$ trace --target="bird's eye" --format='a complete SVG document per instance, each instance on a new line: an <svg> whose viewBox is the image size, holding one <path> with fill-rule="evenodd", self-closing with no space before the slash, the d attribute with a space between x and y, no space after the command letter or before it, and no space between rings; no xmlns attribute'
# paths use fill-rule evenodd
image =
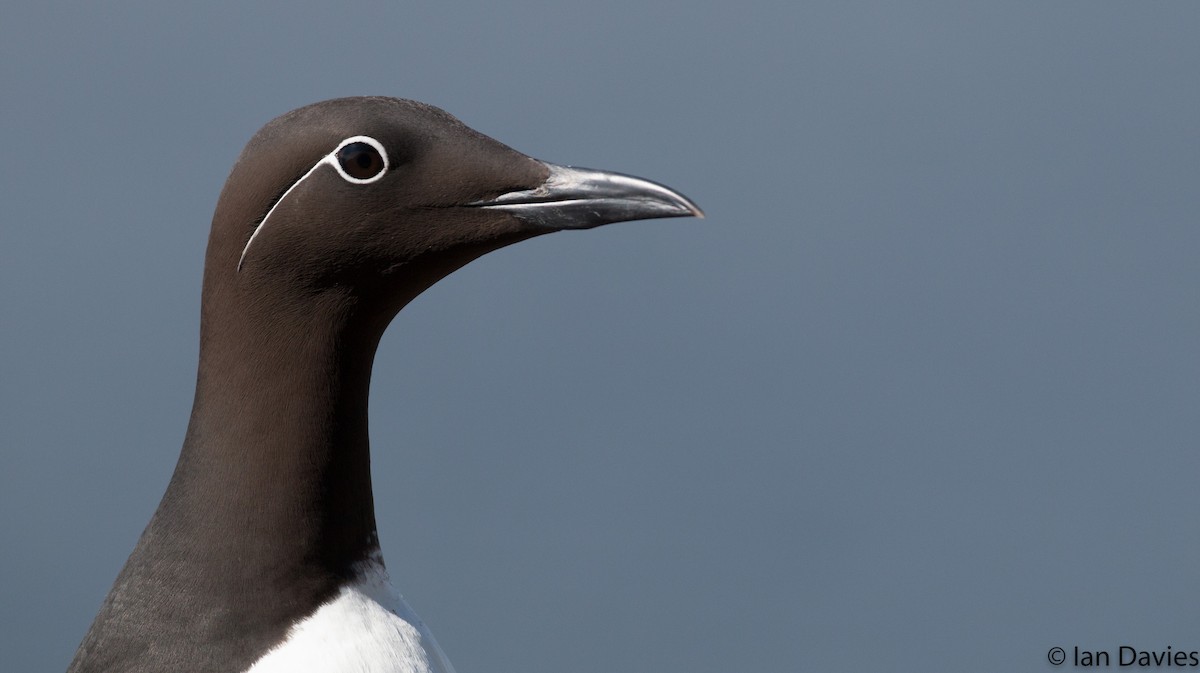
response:
<svg viewBox="0 0 1200 673"><path fill-rule="evenodd" d="M387 162L376 143L369 143L364 140L350 142L341 147L336 153L336 160L344 176L355 182L363 182L372 181L380 176L387 168Z"/></svg>

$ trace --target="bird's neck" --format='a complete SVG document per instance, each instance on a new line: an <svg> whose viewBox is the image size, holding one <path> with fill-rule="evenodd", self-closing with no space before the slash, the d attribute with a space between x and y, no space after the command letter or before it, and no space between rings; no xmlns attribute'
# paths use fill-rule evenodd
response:
<svg viewBox="0 0 1200 673"><path fill-rule="evenodd" d="M302 309L238 302L206 292L196 399L181 455L167 492L112 589L82 646L71 671L151 669L131 662L155 662L153 669L172 670L179 661L208 662L205 670L243 670L289 634L292 625L339 594L377 553L367 438L367 401L371 363L383 325L356 325L352 303L338 298L310 301ZM238 312L218 315L209 310L230 306ZM154 644L171 642L169 653Z"/></svg>
<svg viewBox="0 0 1200 673"><path fill-rule="evenodd" d="M206 313L202 325L201 352L194 407L180 460L157 516L170 516L173 535L184 536L189 552L201 551L199 558L220 558L223 547L241 562L236 572L248 580L256 575L280 572L280 563L307 566L284 569L285 573L345 578L352 568L377 550L370 472L367 408L371 367L380 330L355 324L353 303L337 295L299 307L243 305L243 313L214 320Z"/></svg>

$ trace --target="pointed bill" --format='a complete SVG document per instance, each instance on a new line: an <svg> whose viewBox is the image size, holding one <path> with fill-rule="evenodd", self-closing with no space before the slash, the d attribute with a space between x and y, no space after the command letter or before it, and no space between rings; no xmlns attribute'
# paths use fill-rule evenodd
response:
<svg viewBox="0 0 1200 673"><path fill-rule="evenodd" d="M554 230L569 229L585 229L620 221L687 216L704 217L703 212L691 201L676 191L657 183L637 177L612 172L548 164L549 175L543 184L533 189L506 193L488 201L473 202L470 206L507 211L532 224Z"/></svg>

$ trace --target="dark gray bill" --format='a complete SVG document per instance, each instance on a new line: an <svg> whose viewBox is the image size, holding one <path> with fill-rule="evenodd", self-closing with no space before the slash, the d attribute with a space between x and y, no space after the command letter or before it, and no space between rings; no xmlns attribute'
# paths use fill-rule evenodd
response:
<svg viewBox="0 0 1200 673"><path fill-rule="evenodd" d="M691 201L678 192L652 181L617 173L545 163L549 170L549 177L538 188L507 193L488 201L473 202L470 206L507 211L530 223L551 229L585 229L619 221L687 216L704 217L703 212Z"/></svg>

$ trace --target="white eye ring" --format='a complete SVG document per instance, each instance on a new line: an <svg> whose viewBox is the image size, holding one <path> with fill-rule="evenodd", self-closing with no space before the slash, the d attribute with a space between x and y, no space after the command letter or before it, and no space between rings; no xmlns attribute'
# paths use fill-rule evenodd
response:
<svg viewBox="0 0 1200 673"><path fill-rule="evenodd" d="M327 164L332 166L344 180L353 184L370 184L382 178L387 172L390 165L388 155L382 144L377 140L368 136L359 136L348 137L341 141L333 151L323 157L283 193L259 223L247 241L238 262L237 271L241 270L246 255L251 245L277 207L281 204L294 189L323 165ZM345 172L337 158L337 154L348 145L359 142L367 144L374 148L379 154L383 162L383 168L375 175L368 178L356 178Z"/></svg>
<svg viewBox="0 0 1200 673"><path fill-rule="evenodd" d="M335 150L321 160L327 162L334 167L342 178L353 184L367 184L377 181L385 175L390 166L389 157L383 145L375 139L368 136L353 136L342 141ZM354 143L363 143L369 145L376 150L383 162L383 167L378 173L368 178L357 178L350 175L343 168L337 156L342 149Z"/></svg>

